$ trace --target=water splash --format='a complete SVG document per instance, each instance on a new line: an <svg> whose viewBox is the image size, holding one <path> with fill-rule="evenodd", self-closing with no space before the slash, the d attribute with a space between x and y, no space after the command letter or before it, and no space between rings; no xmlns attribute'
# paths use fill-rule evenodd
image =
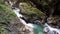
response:
<svg viewBox="0 0 60 34"><path fill-rule="evenodd" d="M50 31L54 31L58 33L59 34L60 34L60 29L54 28L50 26L46 23L45 22L45 27L46 25L45 29L46 33L47 31L49 29ZM46 30L47 27L48 29L47 28Z"/></svg>
<svg viewBox="0 0 60 34"><path fill-rule="evenodd" d="M15 9L13 9L13 10L17 16L19 19L19 17L23 17L22 13L21 15L20 13L19 15L20 9L15 7Z"/></svg>

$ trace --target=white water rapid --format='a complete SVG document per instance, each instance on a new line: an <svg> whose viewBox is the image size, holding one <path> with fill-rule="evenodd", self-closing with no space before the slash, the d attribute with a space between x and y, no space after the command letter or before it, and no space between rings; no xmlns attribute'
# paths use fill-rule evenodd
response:
<svg viewBox="0 0 60 34"><path fill-rule="evenodd" d="M46 27L44 29L45 32L48 32L49 29L50 33L51 34L51 33L54 34L58 34L56 33L60 34L60 29L54 28L50 26L46 23L45 24ZM54 33L52 32L55 31Z"/></svg>
<svg viewBox="0 0 60 34"><path fill-rule="evenodd" d="M17 8L13 9L13 10L19 19L20 19L21 23L23 23L23 24L32 28L34 27L33 24L29 23L28 24L22 19L19 17L25 17L23 15L19 13L20 11L20 9L18 8Z"/></svg>

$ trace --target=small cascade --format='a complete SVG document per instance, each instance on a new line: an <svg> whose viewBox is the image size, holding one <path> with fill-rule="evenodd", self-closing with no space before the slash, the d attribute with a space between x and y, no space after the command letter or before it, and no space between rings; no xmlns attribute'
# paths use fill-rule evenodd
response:
<svg viewBox="0 0 60 34"><path fill-rule="evenodd" d="M20 20L21 23L24 24L26 29L30 31L29 34L34 34L33 31L33 26L34 28L33 24L29 23L27 24L25 20L21 19L25 17L24 16L18 12L20 12L20 9L15 7L13 10L17 16Z"/></svg>
<svg viewBox="0 0 60 34"><path fill-rule="evenodd" d="M50 26L46 23L45 23L44 27L45 25L44 31L47 32L48 32L49 29L50 33L54 34L60 34L60 29L54 28ZM54 32L55 30L55 33Z"/></svg>
<svg viewBox="0 0 60 34"><path fill-rule="evenodd" d="M20 11L20 9L15 7L15 9L13 9L13 10L17 16L20 20L20 22L27 26L32 27L33 29L33 24L29 23L27 25L26 21L21 18L21 17L25 17L23 15L19 13Z"/></svg>
<svg viewBox="0 0 60 34"><path fill-rule="evenodd" d="M18 18L23 17L23 15L18 13L20 12L20 9L15 7L13 10L17 16Z"/></svg>

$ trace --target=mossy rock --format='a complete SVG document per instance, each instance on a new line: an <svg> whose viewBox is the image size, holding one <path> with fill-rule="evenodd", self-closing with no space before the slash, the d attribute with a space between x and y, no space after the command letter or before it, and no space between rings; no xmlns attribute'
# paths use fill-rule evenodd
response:
<svg viewBox="0 0 60 34"><path fill-rule="evenodd" d="M17 23L20 23L20 21L19 21L18 17L16 15L13 11L13 10L2 3L0 3L0 34L9 34L9 31L12 31L10 33L14 32L11 30L9 28L14 29L14 27L16 26ZM16 30L13 30L16 31ZM10 27L8 28L8 27ZM15 29L17 29L15 28ZM10 26L11 25L11 26ZM14 25L14 26L13 25ZM11 27L12 27L12 28ZM18 30L17 30L18 31Z"/></svg>
<svg viewBox="0 0 60 34"><path fill-rule="evenodd" d="M41 16L42 17L43 16L44 18L45 14L43 12L36 8L31 6L30 4L26 3L22 3L21 6L22 6L21 11L22 13L28 15L32 15L32 14L37 16Z"/></svg>
<svg viewBox="0 0 60 34"><path fill-rule="evenodd" d="M11 8L9 8L3 4L0 3L0 24L3 24L1 23L6 24L10 22L10 20L15 20L16 16L15 14Z"/></svg>
<svg viewBox="0 0 60 34"><path fill-rule="evenodd" d="M0 28L0 30L1 34L8 34L8 31L4 28Z"/></svg>

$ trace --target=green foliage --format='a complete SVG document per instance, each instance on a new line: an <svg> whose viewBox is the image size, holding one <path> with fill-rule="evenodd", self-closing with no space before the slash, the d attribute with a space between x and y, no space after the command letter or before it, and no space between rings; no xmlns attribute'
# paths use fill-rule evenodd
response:
<svg viewBox="0 0 60 34"><path fill-rule="evenodd" d="M33 15L40 16L44 16L45 14L39 10L37 8L33 7L27 3L22 3L23 9L22 8L22 13L24 13L28 15L35 14Z"/></svg>
<svg viewBox="0 0 60 34"><path fill-rule="evenodd" d="M9 8L3 4L0 3L0 24L4 23L2 24L8 24L10 21L11 20L15 19L16 16L11 8Z"/></svg>

